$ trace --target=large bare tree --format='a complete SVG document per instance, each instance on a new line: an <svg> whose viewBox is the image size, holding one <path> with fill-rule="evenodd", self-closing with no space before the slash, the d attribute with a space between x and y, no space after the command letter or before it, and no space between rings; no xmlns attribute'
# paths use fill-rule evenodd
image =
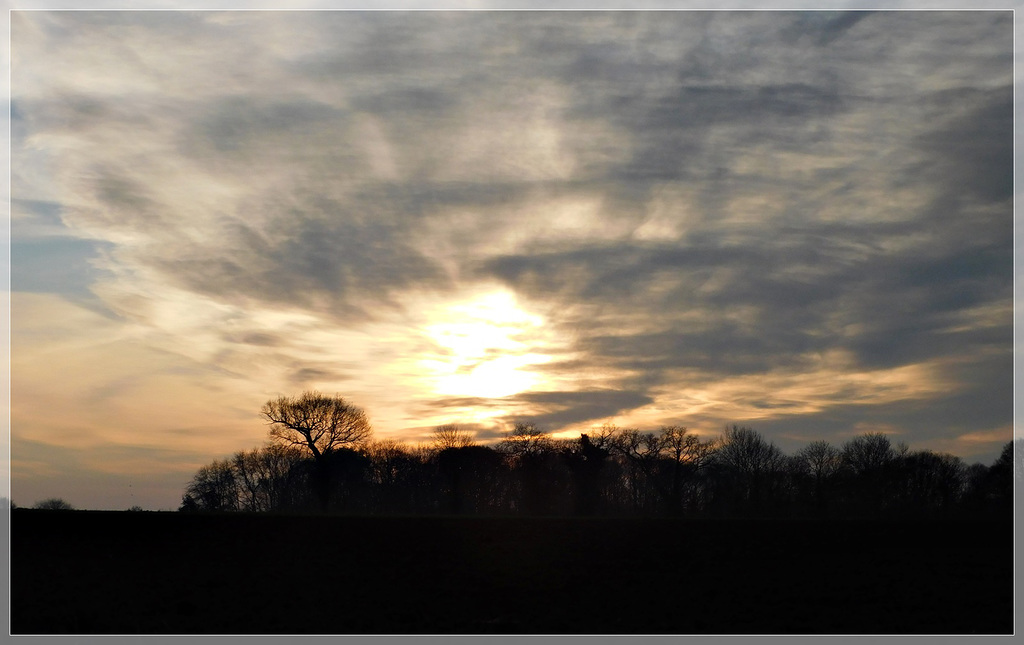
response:
<svg viewBox="0 0 1024 645"><path fill-rule="evenodd" d="M315 391L308 391L295 398L283 396L267 402L260 413L270 424L270 436L277 441L306 448L318 462L336 448L360 444L371 436L372 430L365 411L339 396L330 397Z"/></svg>
<svg viewBox="0 0 1024 645"><path fill-rule="evenodd" d="M432 444L435 449L439 451L450 448L461 448L476 445L476 441L472 432L463 429L455 423L450 423L436 426L432 433Z"/></svg>
<svg viewBox="0 0 1024 645"><path fill-rule="evenodd" d="M362 409L348 402L339 396L330 397L315 391L308 391L295 398L283 397L269 401L262 407L261 414L269 422L271 438L285 444L303 447L312 454L315 466L313 473L313 485L323 510L327 511L330 505L332 480L338 467L336 458L338 449L361 444L371 437L372 430L366 414Z"/></svg>
<svg viewBox="0 0 1024 645"><path fill-rule="evenodd" d="M551 440L547 433L541 430L533 422L517 422L511 431L506 434L498 446L499 451L521 459L525 457L534 457L544 453L551 448Z"/></svg>

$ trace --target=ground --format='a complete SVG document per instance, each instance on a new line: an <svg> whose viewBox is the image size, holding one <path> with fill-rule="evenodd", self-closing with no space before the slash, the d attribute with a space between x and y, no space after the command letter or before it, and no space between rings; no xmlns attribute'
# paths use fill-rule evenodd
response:
<svg viewBox="0 0 1024 645"><path fill-rule="evenodd" d="M453 633L620 634L1007 634L1013 631L1013 533L1010 521L847 522L638 520L634 519L388 518L18 510L11 516L12 634L63 633L214 634L218 633L421 634Z"/></svg>

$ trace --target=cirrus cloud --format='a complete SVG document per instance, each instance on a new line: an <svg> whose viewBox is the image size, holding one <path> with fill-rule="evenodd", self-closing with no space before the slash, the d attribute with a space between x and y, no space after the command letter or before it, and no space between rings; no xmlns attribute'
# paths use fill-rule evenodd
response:
<svg viewBox="0 0 1024 645"><path fill-rule="evenodd" d="M382 434L416 438L432 423L459 416L489 436L519 417L573 431L608 420L648 427L677 422L710 434L728 422L749 422L792 448L804 435L839 440L861 423L893 428L914 445L951 447L993 458L1012 416L1012 14L1008 12L744 13L663 12L505 13L14 12L12 16L13 289L26 314L15 319L15 349L43 327L46 308L102 317L104 333L131 332L139 365L159 354L184 370L139 371L127 356L104 374L67 371L72 387L148 397L177 378L227 393L232 411L305 386L342 392L367 407ZM14 398L15 443L65 427L41 414L27 415L28 398ZM523 384L524 390L487 398L445 390L476 375ZM13 376L37 402L56 395L44 374L17 363ZM91 423L76 438L86 447L128 441L122 431ZM438 324L456 320L464 348L485 343L471 356L431 335ZM466 314L499 293L514 316ZM207 445L214 452L245 448L234 426ZM84 366L105 351L95 343L71 361ZM257 422L243 435L255 444L265 431ZM514 339L489 347L483 338Z"/></svg>

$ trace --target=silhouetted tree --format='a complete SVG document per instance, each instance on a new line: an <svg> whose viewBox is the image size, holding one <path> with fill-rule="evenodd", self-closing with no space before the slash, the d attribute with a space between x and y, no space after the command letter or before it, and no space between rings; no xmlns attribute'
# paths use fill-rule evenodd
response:
<svg viewBox="0 0 1024 645"><path fill-rule="evenodd" d="M453 514L472 513L493 513L506 510L506 501L504 493L507 486L504 475L504 461L501 454L490 448L482 446L447 447L437 454L437 464L444 483L445 495L447 499L446 510Z"/></svg>
<svg viewBox="0 0 1024 645"><path fill-rule="evenodd" d="M841 450L847 507L861 514L877 514L887 509L887 497L893 489L888 485L894 483L895 470L893 466L898 454L885 434L876 432L860 435L844 443ZM901 447L901 452L905 452L905 447Z"/></svg>
<svg viewBox="0 0 1024 645"><path fill-rule="evenodd" d="M341 448L360 445L371 436L372 430L365 412L360 408L349 403L339 396L329 397L315 391L309 391L296 398L284 397L269 401L262 407L261 414L270 424L270 437L285 444L303 447L309 451L314 460L315 466L312 476L315 490L324 511L329 507L333 474L331 453Z"/></svg>
<svg viewBox="0 0 1024 645"><path fill-rule="evenodd" d="M293 446L271 443L250 451L237 453L231 461L240 497L240 508L251 511L263 511L280 510L297 506L302 503L295 497L300 487L302 454L299 449Z"/></svg>
<svg viewBox="0 0 1024 645"><path fill-rule="evenodd" d="M888 437L882 433L866 433L847 441L842 448L842 462L858 475L880 471L895 458L896 453Z"/></svg>
<svg viewBox="0 0 1024 645"><path fill-rule="evenodd" d="M74 508L71 504L60 498L50 498L37 502L32 508L43 510L74 510Z"/></svg>
<svg viewBox="0 0 1024 645"><path fill-rule="evenodd" d="M651 511L656 503L665 498L667 492L658 490L659 484L656 472L661 455L662 443L654 433L642 432L636 428L618 428L610 443L611 449L623 465L623 478L621 484L624 488L632 510L640 512Z"/></svg>
<svg viewBox="0 0 1024 645"><path fill-rule="evenodd" d="M574 484L574 507L576 514L587 516L595 514L600 496L601 474L610 453L603 438L599 437L597 443L592 442L588 434L581 434L578 440L571 442L562 449L563 457L572 475Z"/></svg>
<svg viewBox="0 0 1024 645"><path fill-rule="evenodd" d="M913 450L877 432L854 437L838 449L824 441L814 441L790 457L756 431L732 425L716 440L702 440L682 426L664 426L656 433L605 425L574 440L553 438L532 423L519 423L494 447L469 445L473 436L452 424L437 427L434 445L411 448L393 439L369 442L369 427L363 412L339 399L308 393L299 399L280 399L265 406L264 415L274 426L271 434L277 441L201 467L186 488L180 510L261 512L316 507L362 513L592 514L785 515L795 510L863 515L891 514L925 516L956 513L989 516L1009 511L1013 495L1014 442L1006 445L991 467L976 463L969 467L956 455ZM332 421L351 413L355 420L346 431L332 434Z"/></svg>
<svg viewBox="0 0 1024 645"><path fill-rule="evenodd" d="M372 506L371 511L385 513L404 513L430 510L430 498L434 484L424 464L430 453L423 449L413 449L394 439L386 439L366 444L361 452L370 459L370 478L374 489L371 502Z"/></svg>
<svg viewBox="0 0 1024 645"><path fill-rule="evenodd" d="M237 485L240 497L240 508L249 511L263 511L270 510L269 504L266 504L262 491L265 485L258 471L256 451L239 451L233 457L231 463L237 478Z"/></svg>
<svg viewBox="0 0 1024 645"><path fill-rule="evenodd" d="M678 426L664 426L658 433L642 432L634 428L617 429L610 443L611 449L623 466L623 484L631 493L631 505L636 511L649 512L659 507L672 514L678 514L688 510L695 513L702 505L703 488L698 480L713 453L715 441L701 441L697 435L688 432L686 428Z"/></svg>
<svg viewBox="0 0 1024 645"><path fill-rule="evenodd" d="M557 506L556 501L563 495L567 486L568 473L564 468L554 441L534 424L527 422L520 422L515 424L512 430L504 436L497 449L506 456L508 465L513 474L518 485L518 508L529 514L547 514L553 512Z"/></svg>
<svg viewBox="0 0 1024 645"><path fill-rule="evenodd" d="M1024 441L1019 439L1004 445L999 456L991 465L977 463L967 467L965 474L965 483L961 506L966 513L972 515L993 515L1005 517L1011 513L1014 496L1014 472L1015 446L1019 451Z"/></svg>
<svg viewBox="0 0 1024 645"><path fill-rule="evenodd" d="M815 511L820 514L827 511L833 488L842 466L842 457L841 452L827 441L819 440L810 443L795 454L792 462L795 475L799 481L808 481L811 489L810 493Z"/></svg>
<svg viewBox="0 0 1024 645"><path fill-rule="evenodd" d="M262 407L261 414L270 424L270 436L276 440L308 449L312 456L317 459L339 447L350 447L362 443L372 435L372 429L365 413L362 409L349 403L339 396L329 397L315 391L308 391L296 398L284 397L269 401Z"/></svg>
<svg viewBox="0 0 1024 645"><path fill-rule="evenodd" d="M516 422L512 430L503 437L499 446L499 450L504 453L519 458L542 454L550 449L551 441L548 435L534 424L529 422Z"/></svg>
<svg viewBox="0 0 1024 645"><path fill-rule="evenodd" d="M1014 479L1018 484L1024 480L1024 438L1018 438L1011 442L1006 446L1004 446L1002 458L1011 460Z"/></svg>
<svg viewBox="0 0 1024 645"><path fill-rule="evenodd" d="M688 432L685 427L675 426L666 426L661 429L659 437L660 451L665 457L669 465L670 473L670 484L668 490L668 502L671 513L681 513L684 509L684 501L691 511L695 511L699 505L696 498L697 492L691 485L709 461L715 449L715 441L701 441L697 435ZM684 489L690 488L689 500L684 500Z"/></svg>
<svg viewBox="0 0 1024 645"><path fill-rule="evenodd" d="M720 503L725 511L731 510L746 514L762 514L768 512L779 501L778 494L786 464L786 457L777 446L751 428L734 426L725 430L715 450L713 461L719 476L717 488L726 496Z"/></svg>
<svg viewBox="0 0 1024 645"><path fill-rule="evenodd" d="M987 495L994 509L1009 511L1012 509L1015 477L1015 464L1014 447L1015 442L1011 441L1005 444L999 456L989 468L988 479L986 483ZM1017 478L1021 477L1019 470L1016 474Z"/></svg>
<svg viewBox="0 0 1024 645"><path fill-rule="evenodd" d="M465 430L453 423L439 425L433 430L432 437L432 444L435 449L440 451L449 448L460 448L475 445L476 442L473 433Z"/></svg>
<svg viewBox="0 0 1024 645"><path fill-rule="evenodd" d="M392 486L400 479L401 471L409 458L409 454L401 442L393 439L384 439L369 443L364 446L363 452L370 459L374 482L383 486Z"/></svg>
<svg viewBox="0 0 1024 645"><path fill-rule="evenodd" d="M227 460L219 460L200 468L187 487L180 510L192 510L221 512L226 511L235 511L239 509L239 494L237 481L231 462Z"/></svg>
<svg viewBox="0 0 1024 645"><path fill-rule="evenodd" d="M928 514L938 511L950 512L959 499L967 483L967 468L962 459L953 455L922 450L905 454L896 458L893 467L895 475L892 483L901 513Z"/></svg>
<svg viewBox="0 0 1024 645"><path fill-rule="evenodd" d="M367 505L373 475L371 459L362 452L347 448L335 448L324 455L321 463L314 462L314 475L326 471L328 478L327 504L323 508L346 512L360 512L372 510Z"/></svg>

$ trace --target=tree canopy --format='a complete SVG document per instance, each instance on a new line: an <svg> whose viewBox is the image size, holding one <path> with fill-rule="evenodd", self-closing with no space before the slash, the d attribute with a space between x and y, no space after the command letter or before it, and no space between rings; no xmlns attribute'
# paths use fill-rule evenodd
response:
<svg viewBox="0 0 1024 645"><path fill-rule="evenodd" d="M283 396L267 402L260 413L270 424L270 438L283 443L307 448L315 459L319 460L337 448L360 444L371 436L372 429L365 411L339 396L329 397L317 391L307 391L297 397Z"/></svg>

